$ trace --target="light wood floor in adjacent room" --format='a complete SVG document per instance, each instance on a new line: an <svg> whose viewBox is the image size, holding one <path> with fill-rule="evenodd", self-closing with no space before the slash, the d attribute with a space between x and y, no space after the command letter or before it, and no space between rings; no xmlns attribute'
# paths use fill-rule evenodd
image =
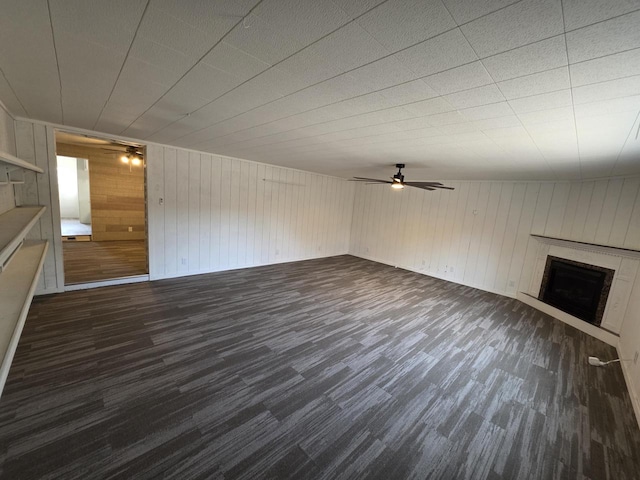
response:
<svg viewBox="0 0 640 480"><path fill-rule="evenodd" d="M144 274L148 273L147 266L147 253L146 240L128 240L127 241L79 242L63 242L63 251L65 278L65 284L85 283L103 280Z"/></svg>
<svg viewBox="0 0 640 480"><path fill-rule="evenodd" d="M0 403L0 477L10 479L297 479L521 479L637 480L640 469L640 435L619 364L600 369L587 365L588 354L607 360L616 357L614 349L518 301L349 256L345 256L198 276L73 292L35 298Z"/></svg>

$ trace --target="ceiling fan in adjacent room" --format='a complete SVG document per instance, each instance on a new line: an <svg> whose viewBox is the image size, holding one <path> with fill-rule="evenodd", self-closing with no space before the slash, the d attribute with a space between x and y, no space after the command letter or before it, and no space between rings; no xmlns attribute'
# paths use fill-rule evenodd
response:
<svg viewBox="0 0 640 480"><path fill-rule="evenodd" d="M133 146L126 146L126 151L119 148L108 148L102 147L103 150L113 151L121 154L120 159L122 163L128 164L131 170L131 166L138 166L142 165L143 159L143 151L141 148ZM125 147L124 145L121 147Z"/></svg>
<svg viewBox="0 0 640 480"><path fill-rule="evenodd" d="M454 190L454 188L446 186L439 182L431 182L427 181L415 182L404 182L404 176L401 171L405 166L405 164L395 164L396 168L398 168L398 172L391 177L391 181L359 177L352 178L351 181L365 182L371 184L390 184L393 189L402 189L406 186L409 186L432 191L438 189Z"/></svg>

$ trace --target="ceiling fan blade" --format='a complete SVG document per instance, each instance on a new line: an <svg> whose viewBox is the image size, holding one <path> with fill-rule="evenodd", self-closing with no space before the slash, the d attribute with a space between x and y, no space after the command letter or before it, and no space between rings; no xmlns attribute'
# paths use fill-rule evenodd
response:
<svg viewBox="0 0 640 480"><path fill-rule="evenodd" d="M420 188L429 187L433 189L441 189L454 190L454 188L452 187L444 186L444 185L440 183L422 182L404 182L406 186L407 185L412 186Z"/></svg>
<svg viewBox="0 0 640 480"><path fill-rule="evenodd" d="M370 182L379 183L390 184L394 182L383 180L375 179L360 177L352 177L354 178L348 180L353 181L359 181Z"/></svg>
<svg viewBox="0 0 640 480"><path fill-rule="evenodd" d="M439 186L443 186L443 184L439 182L404 182L405 184L413 186L433 186L437 187Z"/></svg>
<svg viewBox="0 0 640 480"><path fill-rule="evenodd" d="M412 185L408 185L414 187L414 188L418 188L431 191L435 191L435 188L433 188L429 186L424 186Z"/></svg>

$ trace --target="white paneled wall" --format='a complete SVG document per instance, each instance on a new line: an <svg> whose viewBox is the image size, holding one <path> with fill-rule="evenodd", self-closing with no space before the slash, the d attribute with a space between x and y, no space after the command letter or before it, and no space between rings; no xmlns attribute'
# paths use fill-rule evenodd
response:
<svg viewBox="0 0 640 480"><path fill-rule="evenodd" d="M455 190L427 191L411 188L398 191L382 186L358 184L356 188L350 250L355 255L501 294L513 296L528 283L535 254L531 233L623 248L640 249L640 177L583 182L448 182Z"/></svg>
<svg viewBox="0 0 640 480"><path fill-rule="evenodd" d="M63 290L64 285L60 217L60 210L58 198L58 182L56 170L54 128L42 124L19 120L15 122L15 131L17 156L42 168L44 173L25 172L25 184L15 186L16 200L19 205L41 205L46 206L46 210L37 223L27 235L27 239L42 240L49 240L50 244L46 255L42 273L37 287L36 294L59 292Z"/></svg>
<svg viewBox="0 0 640 480"><path fill-rule="evenodd" d="M6 111L0 102L0 150L15 155L15 145L14 120L12 116ZM0 214L12 209L15 205L14 199L13 186L0 184Z"/></svg>
<svg viewBox="0 0 640 480"><path fill-rule="evenodd" d="M150 276L155 279L343 254L348 252L355 185L342 179L180 149L151 145L147 149L149 256Z"/></svg>

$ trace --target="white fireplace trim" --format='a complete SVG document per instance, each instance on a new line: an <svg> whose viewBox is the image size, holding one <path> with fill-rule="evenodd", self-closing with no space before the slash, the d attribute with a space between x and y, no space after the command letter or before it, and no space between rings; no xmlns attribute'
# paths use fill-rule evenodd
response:
<svg viewBox="0 0 640 480"><path fill-rule="evenodd" d="M523 293L535 298L539 295L548 255L614 270L615 272L600 328L617 335L620 331L630 297L636 275L640 266L640 252L547 237L532 235L537 241L537 251L532 278L528 290ZM593 325L562 312L562 315L557 314L553 316L593 336ZM572 317L573 321L567 322L567 316Z"/></svg>

